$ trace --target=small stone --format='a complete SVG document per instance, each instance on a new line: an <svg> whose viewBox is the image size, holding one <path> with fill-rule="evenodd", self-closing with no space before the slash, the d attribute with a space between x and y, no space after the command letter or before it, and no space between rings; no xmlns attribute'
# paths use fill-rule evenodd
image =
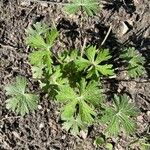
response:
<svg viewBox="0 0 150 150"><path fill-rule="evenodd" d="M150 111L146 111L148 112L146 113L148 117L149 122L150 120Z"/></svg>
<svg viewBox="0 0 150 150"><path fill-rule="evenodd" d="M48 7L48 3L44 2L42 2L40 3L42 7Z"/></svg>
<svg viewBox="0 0 150 150"><path fill-rule="evenodd" d="M143 123L143 116L141 115L137 117L137 121L141 123Z"/></svg>
<svg viewBox="0 0 150 150"><path fill-rule="evenodd" d="M41 110L42 108L42 106L40 105L38 105L38 109Z"/></svg>
<svg viewBox="0 0 150 150"><path fill-rule="evenodd" d="M40 123L39 127L40 129L44 128L44 123Z"/></svg>
<svg viewBox="0 0 150 150"><path fill-rule="evenodd" d="M15 137L19 139L20 139L20 137L18 133L14 131L12 132Z"/></svg>
<svg viewBox="0 0 150 150"><path fill-rule="evenodd" d="M88 138L87 137L88 131L82 131L84 130L80 131L80 136L84 139Z"/></svg>
<svg viewBox="0 0 150 150"><path fill-rule="evenodd" d="M127 33L127 32L129 29L127 25L126 26L125 22L122 21L121 24L120 28L121 32L121 36L122 36Z"/></svg>
<svg viewBox="0 0 150 150"><path fill-rule="evenodd" d="M29 6L30 4L30 0L25 0L21 2L20 5L23 6Z"/></svg>

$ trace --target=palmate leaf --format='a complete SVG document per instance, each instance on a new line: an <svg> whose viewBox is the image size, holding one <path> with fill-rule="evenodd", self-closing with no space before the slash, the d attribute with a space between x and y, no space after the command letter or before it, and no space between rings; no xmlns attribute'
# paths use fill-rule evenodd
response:
<svg viewBox="0 0 150 150"><path fill-rule="evenodd" d="M56 97L59 102L64 102L71 101L75 99L77 99L77 95L75 91L68 85L64 85L66 86L59 86L59 88L58 95Z"/></svg>
<svg viewBox="0 0 150 150"><path fill-rule="evenodd" d="M76 60L75 61L76 67L77 65L77 70L79 71L83 71L87 72L87 78L89 78L95 75L98 77L101 75L110 76L114 75L114 69L111 67L114 67L110 64L104 64L105 61L106 63L111 57L109 53L108 49L99 50L97 53L96 47L91 46L86 49L85 54L87 58L88 59L80 57ZM101 64L102 62L103 64Z"/></svg>
<svg viewBox="0 0 150 150"><path fill-rule="evenodd" d="M85 101L80 101L79 104L79 109L80 113L79 111L81 118L81 120L84 122L89 124L89 125L93 123L94 119L93 116L96 116L96 113L93 108L88 105Z"/></svg>
<svg viewBox="0 0 150 150"><path fill-rule="evenodd" d="M97 0L72 0L72 2L66 5L64 8L65 11L71 14L74 14L82 8L86 13L87 15L91 16L98 11L98 6L99 2L98 4Z"/></svg>
<svg viewBox="0 0 150 150"><path fill-rule="evenodd" d="M129 103L128 98L126 95L123 95L119 97L115 95L114 106L115 107L108 107L105 109L104 114L100 120L101 122L106 124L108 125L107 130L106 130L108 134L116 136L117 135L118 135L121 130L124 129L125 132L129 134L133 132L135 129L135 122L129 117L136 116L138 113L138 109L131 103Z"/></svg>
<svg viewBox="0 0 150 150"><path fill-rule="evenodd" d="M64 107L62 109L61 119L65 121L69 122L70 119L73 118L78 115L83 123L83 124L90 125L92 124L94 120L94 116L96 116L95 107L93 106L98 106L96 105L100 104L102 98L101 94L102 95L97 82L89 82L87 85L87 82L83 78L79 84L78 83L76 88L71 88L71 87L66 85L60 86L59 87L58 95L56 97L57 100L64 103ZM73 129L73 126L71 130L76 130L78 129Z"/></svg>
<svg viewBox="0 0 150 150"><path fill-rule="evenodd" d="M102 93L101 86L98 85L98 82L94 81L90 81L87 85L87 81L86 83L85 79L82 79L79 86L80 88L80 96L81 94L84 98L86 102L87 101L89 103L91 103L95 106L99 104L103 101L103 97Z"/></svg>
<svg viewBox="0 0 150 150"><path fill-rule="evenodd" d="M39 22L35 24L34 23L33 27L29 27L26 31L27 35L26 41L27 45L31 46L33 48L45 50L49 50L53 45L54 41L55 41L59 34L56 28L52 27L51 29L46 26L46 25Z"/></svg>
<svg viewBox="0 0 150 150"><path fill-rule="evenodd" d="M10 96L10 98L6 100L6 105L7 109L11 109L11 110L16 112L17 114L21 114L23 117L27 112L27 114L31 111L32 111L36 110L38 101L38 97L37 95L25 93L26 87L27 82L25 78L23 77L18 76L17 78L16 76L16 83L15 83L11 85L7 85L5 88L6 92L6 95Z"/></svg>
<svg viewBox="0 0 150 150"><path fill-rule="evenodd" d="M126 60L128 64L127 68L129 76L133 78L139 77L145 73L145 69L143 65L144 65L144 61L145 61L144 57L141 56L138 52L139 51L136 51L134 47L131 47L124 49L123 54L122 53L121 58L125 59Z"/></svg>

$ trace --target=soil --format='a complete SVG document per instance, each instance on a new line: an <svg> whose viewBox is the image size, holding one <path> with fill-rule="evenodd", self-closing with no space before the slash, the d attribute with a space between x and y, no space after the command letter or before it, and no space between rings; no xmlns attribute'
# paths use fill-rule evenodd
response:
<svg viewBox="0 0 150 150"><path fill-rule="evenodd" d="M61 4L52 3L50 4L42 2L30 2L30 0L1 0L0 3L0 79L0 149L3 150L87 150L106 149L102 147L97 148L93 145L95 137L102 133L103 127L95 125L90 128L86 138L72 136L68 133L62 130L59 115L59 109L58 104L49 100L48 96L43 93L39 88L37 82L32 77L30 65L28 61L28 54L32 51L25 43L25 29L29 26L40 21L44 22L50 26L55 22L55 24L60 32L60 36L53 49L55 51L61 50L63 47L69 49L82 47L85 37L87 40L87 46L89 43L100 47L110 27L111 27L111 31L102 47L109 48L116 57L120 49L124 47L133 46L145 57L146 61L145 65L146 73L144 76L136 80L124 80L124 74L118 74L116 80L113 79L108 81L106 87L107 95L111 97L112 93L121 92L128 94L136 104L141 111L139 115L136 119L138 124L138 128L135 135L127 138L125 135L120 135L119 137L111 139L115 150L122 150L127 149L127 146L133 139L149 135L150 111L150 58L150 4L149 0L103 0L101 10L94 16L89 18L81 16L80 12L76 15L69 15L64 12ZM40 100L37 111L24 117L17 116L16 114L6 109L5 102L7 98L5 94L4 87L5 85L14 81L17 75L25 76L28 80L28 84L29 90L34 92L40 95ZM129 149L140 149L137 145ZM57 1L63 3L66 1ZM117 63L113 65L118 65Z"/></svg>

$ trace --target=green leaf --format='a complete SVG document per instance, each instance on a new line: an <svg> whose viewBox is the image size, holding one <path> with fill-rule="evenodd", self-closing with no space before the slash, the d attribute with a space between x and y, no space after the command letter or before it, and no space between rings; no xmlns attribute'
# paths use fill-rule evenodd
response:
<svg viewBox="0 0 150 150"><path fill-rule="evenodd" d="M43 68L46 66L42 65L40 66L33 66L31 67L33 78L42 78L43 72Z"/></svg>
<svg viewBox="0 0 150 150"><path fill-rule="evenodd" d="M109 76L113 76L114 74L114 70L112 69L112 65L106 65L108 64L104 65L97 65L96 68L102 75Z"/></svg>
<svg viewBox="0 0 150 150"><path fill-rule="evenodd" d="M94 62L96 53L96 46L90 46L88 49L87 47L86 54L87 57L90 62Z"/></svg>
<svg viewBox="0 0 150 150"><path fill-rule="evenodd" d="M63 85L65 86L59 86L60 91L58 91L58 95L56 97L57 100L61 102L64 102L73 100L77 98L77 96L73 89L69 86L67 85Z"/></svg>
<svg viewBox="0 0 150 150"><path fill-rule="evenodd" d="M54 70L50 77L49 82L51 85L56 85L60 86L63 85L68 84L68 80L67 79L62 77L63 73L62 74L62 69L60 65L56 65L58 66L55 66Z"/></svg>
<svg viewBox="0 0 150 150"><path fill-rule="evenodd" d="M129 134L134 132L135 128L135 123L131 118L132 116L136 116L138 114L138 110L137 109L133 104L128 102L128 97L125 95L119 97L117 96L115 96L115 100L114 107L106 107L104 113L104 114L100 120L103 123L108 124L107 130L106 130L110 135L114 135L114 136L118 135L118 133L122 130L120 129L124 129L125 132Z"/></svg>
<svg viewBox="0 0 150 150"><path fill-rule="evenodd" d="M46 41L50 48L51 47L52 47L54 42L58 36L59 35L59 31L58 33L57 29L53 28L49 31L47 31L46 36Z"/></svg>
<svg viewBox="0 0 150 150"><path fill-rule="evenodd" d="M67 85L59 86L58 85L59 89L57 92L56 99L60 102L64 103L64 105L62 108L62 110L61 119L65 121L65 128L69 128L70 129L72 125L70 122L71 122L71 118L74 118L75 116L79 116L83 124L87 126L92 124L94 122L94 118L97 114L95 111L95 107L93 106L98 106L96 105L100 104L102 95L98 85L96 82L89 82L89 84L84 80L86 79L82 79L80 83L75 87L73 88ZM72 132L75 133L79 130L78 127L78 125L72 127Z"/></svg>
<svg viewBox="0 0 150 150"><path fill-rule="evenodd" d="M36 33L33 35L29 35L26 39L26 44L32 47L33 48L39 49L43 49L43 50L47 49L47 45L44 40L42 36Z"/></svg>
<svg viewBox="0 0 150 150"><path fill-rule="evenodd" d="M71 117L70 119L63 123L63 129L68 130L66 131L70 130L71 134L75 136L77 136L79 134L80 128L81 130L84 126L83 122L81 120L80 116L75 117L77 118Z"/></svg>
<svg viewBox="0 0 150 150"><path fill-rule="evenodd" d="M105 61L108 61L111 57L108 51L108 49L101 50L100 52L97 52L96 47L91 46L86 49L85 54L87 58L86 60L86 58L78 57L77 61L76 59L75 62L76 66L78 70L78 71L82 71L87 72L87 78L91 78L91 77L96 75L96 77L99 77L101 75L110 76L114 75L114 69L111 68L114 67L110 64L104 64L105 63L103 62L108 63ZM102 64L100 63L104 63Z"/></svg>
<svg viewBox="0 0 150 150"><path fill-rule="evenodd" d="M53 64L52 55L52 51L51 53L50 49L53 45L54 41L55 41L59 34L57 30L54 28L50 29L46 26L40 23L33 25L35 27L33 28L30 27L27 31L27 36L26 40L27 44L33 48L38 49L38 51L36 51L32 52L29 56L30 63L35 66L33 68L34 72L34 76L39 76L41 75L41 71L43 68L41 70L41 66L45 66L45 74L47 75L51 75L52 73L52 62ZM39 75L37 75L38 73L37 74L39 68Z"/></svg>
<svg viewBox="0 0 150 150"><path fill-rule="evenodd" d="M15 83L11 85L7 85L5 88L6 92L6 95L10 96L12 98L7 99L6 102L6 108L16 112L17 113L21 114L23 117L26 113L27 114L31 111L33 111L37 109L38 98L39 97L33 94L29 94L25 93L27 81L26 80L24 77L16 77L16 81Z"/></svg>
<svg viewBox="0 0 150 150"><path fill-rule="evenodd" d="M102 92L100 89L100 85L99 87L98 82L94 81L90 81L87 85L87 82L84 80L83 79L81 84L80 82L80 85L81 89L80 87L81 95L84 97L85 101L86 101L93 104L93 105L97 105L101 103L99 102L102 102L103 99Z"/></svg>
<svg viewBox="0 0 150 150"><path fill-rule="evenodd" d="M76 106L78 102L78 101L74 99L73 101L68 102L68 104L67 104L63 107L63 111L61 115L61 119L64 120L68 120L73 116L74 116L75 111L76 113Z"/></svg>
<svg viewBox="0 0 150 150"><path fill-rule="evenodd" d="M87 104L86 102L82 101L80 101L79 104L79 108L81 119L82 121L88 124L92 124L94 120L93 117L94 116L96 116L96 113L95 113L93 108L88 105Z"/></svg>
<svg viewBox="0 0 150 150"><path fill-rule="evenodd" d="M32 65L37 65L45 63L43 61L44 56L48 53L47 52L42 50L37 50L39 51L33 51L33 52L29 54L29 60Z"/></svg>
<svg viewBox="0 0 150 150"><path fill-rule="evenodd" d="M90 62L87 60L83 58L80 58L76 60L75 63L77 67L77 70L80 71L81 71L88 68L90 66Z"/></svg>
<svg viewBox="0 0 150 150"><path fill-rule="evenodd" d="M44 24L40 23L42 22L37 22L37 23L33 25L33 27L30 26L26 31L27 35L31 35L38 34L40 35L47 32L48 28L48 26Z"/></svg>
<svg viewBox="0 0 150 150"><path fill-rule="evenodd" d="M97 0L74 0L69 4L67 4L64 8L65 11L71 14L74 14L82 8L86 13L87 15L92 16L93 16L93 13L96 13L98 10L98 4Z"/></svg>
<svg viewBox="0 0 150 150"><path fill-rule="evenodd" d="M122 56L121 54L121 58L122 58L126 60L128 65L127 64L128 73L131 78L134 78L139 77L145 73L145 68L143 66L145 61L144 57L141 56L138 51L136 51L134 47L131 47L124 49Z"/></svg>
<svg viewBox="0 0 150 150"><path fill-rule="evenodd" d="M103 49L99 51L95 61L97 64L101 63L101 62L109 60L112 56L110 54L108 49Z"/></svg>

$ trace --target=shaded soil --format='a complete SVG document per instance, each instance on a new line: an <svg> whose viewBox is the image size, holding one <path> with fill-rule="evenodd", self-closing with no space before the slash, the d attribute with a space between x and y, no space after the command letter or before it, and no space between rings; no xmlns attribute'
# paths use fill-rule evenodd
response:
<svg viewBox="0 0 150 150"><path fill-rule="evenodd" d="M23 2L23 0L1 0L0 4L0 80L0 149L9 150L19 150L23 149L28 150L74 150L89 150L104 149L94 147L93 142L96 136L97 136L102 132L103 127L96 125L91 128L86 139L74 137L62 130L60 121L59 120L59 110L58 105L54 102L49 100L48 96L43 94L36 81L32 79L30 67L27 57L31 49L28 48L25 43L25 29L29 26L40 21L44 22L50 26L51 26L54 21L60 33L60 36L53 49L55 51L61 50L63 47L69 49L82 47L85 37L87 40L87 44L93 44L99 47L104 39L110 26L112 29L108 37L103 46L110 49L117 58L119 52L122 47L134 46L146 58L145 68L147 72L144 76L136 80L126 80L123 73L117 75L117 80L111 80L106 82L106 89L109 98L114 93L118 92L127 93L131 97L141 111L141 112L137 118L138 126L136 137L132 136L127 138L125 135L120 135L117 139L110 139L116 150L127 149L127 144L137 137L141 137L148 135L150 118L150 67L150 17L150 4L149 0L113 0L103 1L103 7L99 13L93 17L89 18L85 17L80 17L80 11L78 16L70 16L63 12L61 5L43 3ZM22 118L7 110L5 106L6 94L5 96L4 86L13 81L17 75L24 75L29 81L28 86L30 90L40 95L40 101L38 109L34 114L27 115ZM125 34L121 34L124 30L123 26L124 22L128 29L128 30ZM139 149L137 146L130 149Z"/></svg>

